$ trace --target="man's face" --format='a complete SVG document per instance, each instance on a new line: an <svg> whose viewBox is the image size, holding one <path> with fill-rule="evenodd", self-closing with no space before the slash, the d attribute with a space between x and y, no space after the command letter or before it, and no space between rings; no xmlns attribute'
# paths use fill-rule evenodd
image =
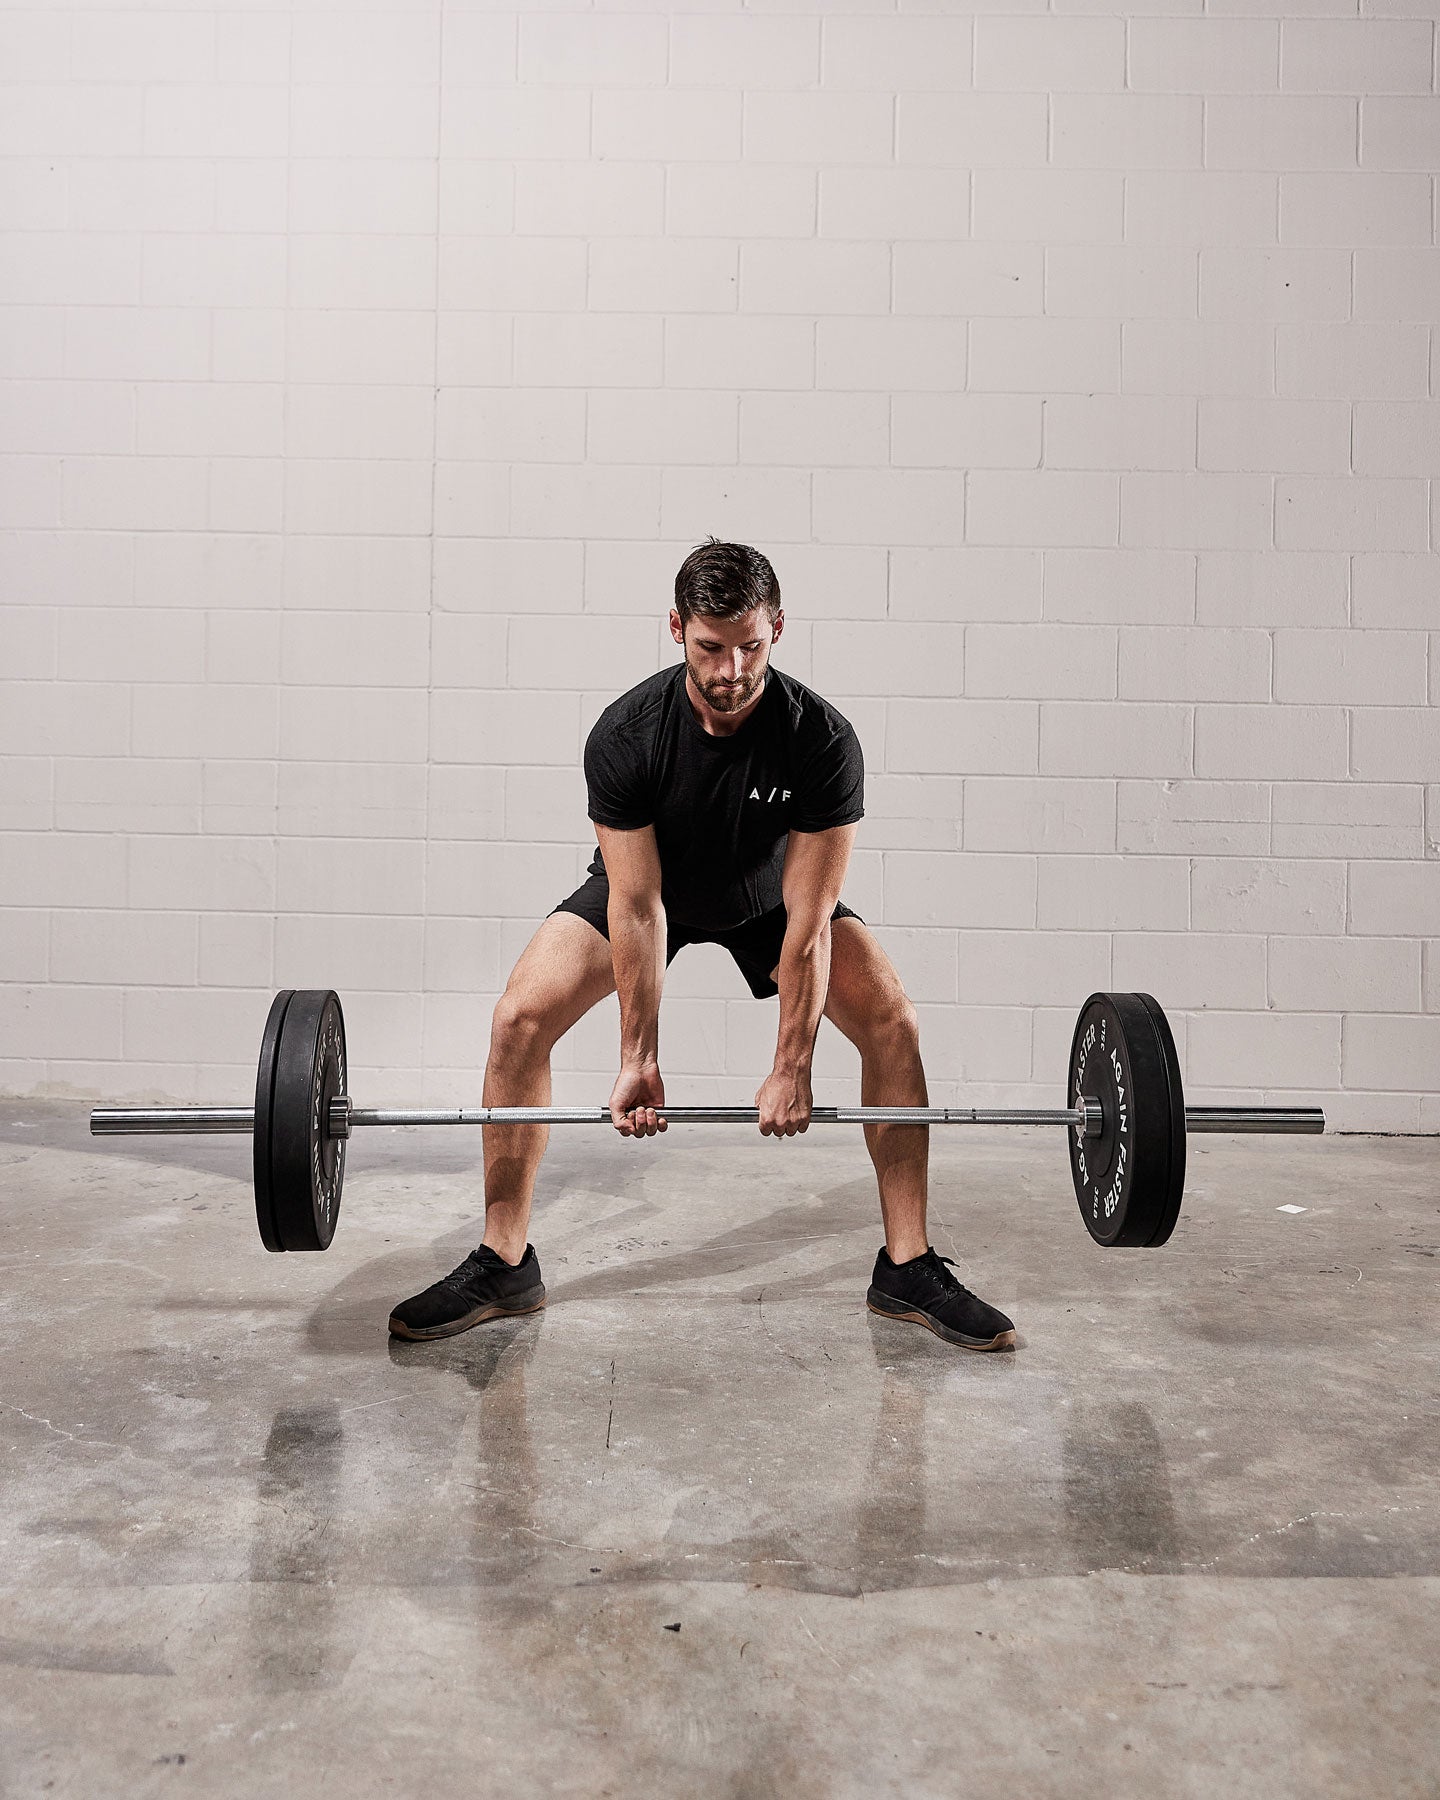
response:
<svg viewBox="0 0 1440 1800"><path fill-rule="evenodd" d="M683 646L689 679L711 709L719 714L741 711L759 693L764 680L772 645L783 631L783 611L777 615L772 626L764 608L759 607L735 620L700 616L692 617L682 631L678 613L672 609L670 622L673 636Z"/></svg>

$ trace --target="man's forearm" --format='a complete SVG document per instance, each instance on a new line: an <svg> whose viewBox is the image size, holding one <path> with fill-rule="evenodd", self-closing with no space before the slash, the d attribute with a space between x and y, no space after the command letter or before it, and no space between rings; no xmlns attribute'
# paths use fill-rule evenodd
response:
<svg viewBox="0 0 1440 1800"><path fill-rule="evenodd" d="M813 1060L814 1043L828 990L831 954L831 928L827 920L817 937L809 940L786 931L776 977L780 996L780 1015L775 1062L776 1070L809 1071Z"/></svg>
<svg viewBox="0 0 1440 1800"><path fill-rule="evenodd" d="M612 901L607 918L615 979L621 1015L621 1061L632 1066L658 1062L658 1014L665 967L666 925L664 910L658 906L654 914L638 915L617 908Z"/></svg>

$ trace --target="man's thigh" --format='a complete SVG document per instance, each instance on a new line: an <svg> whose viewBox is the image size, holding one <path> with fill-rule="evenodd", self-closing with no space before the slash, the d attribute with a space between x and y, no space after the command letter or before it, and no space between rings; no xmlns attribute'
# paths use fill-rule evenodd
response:
<svg viewBox="0 0 1440 1800"><path fill-rule="evenodd" d="M847 917L831 922L831 967L824 1014L852 1043L862 1043L868 1029L891 1018L909 1003L897 971L870 929L859 918Z"/></svg>
<svg viewBox="0 0 1440 1800"><path fill-rule="evenodd" d="M610 943L592 924L572 913L554 912L541 923L514 966L505 989L505 1000L527 1016L543 1018L557 1038L615 988Z"/></svg>

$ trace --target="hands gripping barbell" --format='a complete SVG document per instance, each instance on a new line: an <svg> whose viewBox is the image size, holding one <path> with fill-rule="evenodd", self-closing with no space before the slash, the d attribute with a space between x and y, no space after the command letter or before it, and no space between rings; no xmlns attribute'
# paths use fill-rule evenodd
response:
<svg viewBox="0 0 1440 1800"><path fill-rule="evenodd" d="M1183 1195L1186 1132L1320 1133L1326 1124L1320 1108L1185 1108L1174 1040L1161 1006L1145 993L1095 993L1083 1005L1072 1037L1066 1109L1047 1110L910 1107L816 1107L812 1123L1064 1125L1068 1130L1072 1178L1082 1217L1092 1238L1101 1245L1158 1247L1170 1237ZM338 1217L348 1137L356 1127L450 1124L612 1124L609 1108L506 1107L406 1110L355 1108L346 1091L346 1043L341 1001L330 990L282 990L273 1000L262 1036L254 1107L96 1108L89 1119L92 1134L251 1133L253 1144L256 1214L261 1240L270 1251L325 1250L332 1241ZM756 1107L661 1108L669 1123L757 1123Z"/></svg>

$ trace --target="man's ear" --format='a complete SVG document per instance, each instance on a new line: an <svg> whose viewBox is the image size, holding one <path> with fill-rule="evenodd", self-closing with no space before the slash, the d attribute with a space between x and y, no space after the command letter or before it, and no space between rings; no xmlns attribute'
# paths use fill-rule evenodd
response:
<svg viewBox="0 0 1440 1800"><path fill-rule="evenodd" d="M673 640L683 646L684 640L684 628L677 610L672 607L669 621Z"/></svg>
<svg viewBox="0 0 1440 1800"><path fill-rule="evenodd" d="M783 608L776 614L772 628L772 643L779 640L783 632L784 624L785 623Z"/></svg>

